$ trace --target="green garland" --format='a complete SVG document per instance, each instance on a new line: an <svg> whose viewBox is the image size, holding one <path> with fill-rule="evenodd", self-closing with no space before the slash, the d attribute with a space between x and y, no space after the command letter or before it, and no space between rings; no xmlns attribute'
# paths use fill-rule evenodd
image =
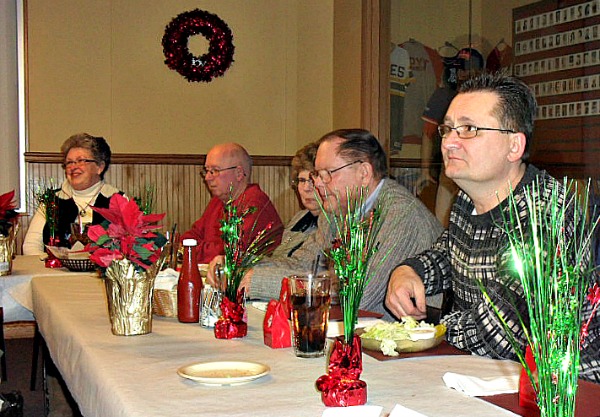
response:
<svg viewBox="0 0 600 417"><path fill-rule="evenodd" d="M226 279L226 287L225 294L230 301L236 302L238 294L238 288L246 271L253 267L256 263L260 261L273 242L269 240L267 234L271 228L271 223L266 229L259 231L246 248L244 244L244 232L243 227L248 215L256 212L256 207L250 207L242 211L235 205L231 197L225 204L224 211L224 217L221 221L221 234L224 245L224 263L223 268Z"/></svg>
<svg viewBox="0 0 600 417"><path fill-rule="evenodd" d="M366 287L370 280L368 265L370 259L378 250L377 236L381 227L382 219L382 208L378 205L365 215L363 207L368 195L368 190L364 188L358 188L353 191L348 189L346 206L342 205L339 196L337 196L339 210L335 213L327 213L321 204L321 209L327 221L333 229L334 237L328 256L332 259L335 272L339 280L339 295L343 316L345 342L351 345L354 337L355 327L357 323L359 306Z"/></svg>
<svg viewBox="0 0 600 417"><path fill-rule="evenodd" d="M525 202L529 215L527 223L521 221L519 202L512 191L508 198L509 210L502 226L509 242L507 287L514 275L523 288L528 317L518 317L534 357L537 368L535 372L527 365L524 353L516 340L506 319L491 299L483 282L479 282L484 296L499 319L520 361L528 374L536 393L542 416L573 416L579 371L580 345L580 331L582 327L582 310L588 290L592 284L593 269L590 265L590 249L592 237L599 220L590 225L587 212L589 187L580 195L575 182L564 180L563 187L555 187L549 192L538 180L525 189ZM544 194L550 192L549 201L545 201Z"/></svg>

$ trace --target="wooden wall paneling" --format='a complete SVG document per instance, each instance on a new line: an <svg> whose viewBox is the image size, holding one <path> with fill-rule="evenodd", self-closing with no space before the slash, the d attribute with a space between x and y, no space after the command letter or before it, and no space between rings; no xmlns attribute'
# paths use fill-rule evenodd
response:
<svg viewBox="0 0 600 417"><path fill-rule="evenodd" d="M200 217L211 197L199 172L199 164L182 164L162 163L157 159L149 163L137 163L132 158L125 163L112 163L105 176L105 180L126 193L129 197L140 196L147 183L156 186L155 204L155 212L163 212L167 213L163 222L167 231L177 222L179 231L188 230L194 221ZM252 181L257 182L274 203L285 224L299 208L295 194L289 184L290 168L274 158L267 161L275 165L254 165ZM58 186L63 182L64 174L58 158L52 158L37 162L27 162L28 194L33 191L32 187L53 178ZM27 214L21 218L21 230L18 241L19 251L29 223L30 217L37 206L37 202L28 203Z"/></svg>
<svg viewBox="0 0 600 417"><path fill-rule="evenodd" d="M167 214L163 223L167 231L174 223L178 224L178 231L188 230L194 221L200 217L210 199L210 195L199 172L199 167L204 161L203 157L193 156L155 156L150 158L145 155L115 155L104 180L132 196L140 195L146 184L156 185L155 212ZM272 200L285 224L300 207L295 194L290 185L290 176L291 170L289 157L255 157L252 181L258 183ZM28 194L32 185L51 178L55 178L57 186L62 183L64 175L59 154L27 154L27 174ZM390 174L415 194L420 171L419 167L408 167L395 164L390 169ZM36 204L29 204L28 213L21 220L20 244L25 233Z"/></svg>

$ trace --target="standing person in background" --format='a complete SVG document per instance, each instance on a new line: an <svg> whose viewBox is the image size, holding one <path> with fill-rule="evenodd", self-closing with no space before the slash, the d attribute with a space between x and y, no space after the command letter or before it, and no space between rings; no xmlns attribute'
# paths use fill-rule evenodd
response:
<svg viewBox="0 0 600 417"><path fill-rule="evenodd" d="M247 151L241 145L234 143L227 143L214 146L207 154L205 165L202 169L202 174L212 197L203 214L193 225L191 229L182 235L182 239L192 238L197 240L197 263L209 263L214 257L224 254L224 244L221 238L220 222L224 217L224 205L231 198L240 211L244 210L253 206L256 210L245 218L243 230L243 238L247 246L261 230L270 228L269 237L274 243L267 249L272 250L280 244L283 230L282 222L274 206L267 195L260 189L259 185L250 183L252 171L252 160Z"/></svg>
<svg viewBox="0 0 600 417"><path fill-rule="evenodd" d="M418 193L422 193L428 184L433 184L435 189L435 202L433 210L436 216L444 227L448 227L450 209L458 191L456 184L445 175L443 163L439 169L437 165L442 162L441 147L441 140L436 127L442 123L447 110L452 100L456 95L458 87L466 80L480 73L484 68L483 56L475 48L463 48L453 57L444 58L444 72L442 78L443 85L434 91L427 104L421 117L424 120L421 150L422 171L418 186Z"/></svg>
<svg viewBox="0 0 600 417"><path fill-rule="evenodd" d="M57 193L58 201L58 219L57 232L58 246L70 246L69 239L72 232L71 225L76 224L83 227L89 224L100 224L105 218L92 210L91 206L108 208L111 195L121 191L111 185L104 182L104 176L110 165L111 159L111 150L104 138L92 136L86 133L80 133L69 137L61 147L61 151L66 178ZM46 219L45 207L39 205L30 223L23 245L23 254L28 255L37 255L45 253L45 244L49 244L50 234Z"/></svg>

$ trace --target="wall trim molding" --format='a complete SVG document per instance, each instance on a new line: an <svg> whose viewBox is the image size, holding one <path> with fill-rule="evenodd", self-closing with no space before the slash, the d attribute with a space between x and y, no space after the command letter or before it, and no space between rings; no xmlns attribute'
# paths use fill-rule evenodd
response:
<svg viewBox="0 0 600 417"><path fill-rule="evenodd" d="M113 153L111 159L111 164L153 164L176 165L203 165L206 157L204 154L127 154ZM62 163L62 154L57 152L25 152L25 161L29 163ZM284 156L270 155L264 156L261 155L257 156L252 156L253 162L255 166L290 166L291 162L292 156Z"/></svg>
<svg viewBox="0 0 600 417"><path fill-rule="evenodd" d="M162 165L203 165L206 155L198 154L124 154L114 153L111 159L111 164ZM599 169L595 166L569 163L551 164L538 163L534 164L540 169L544 169L557 178L564 176L575 178L597 177L600 173ZM57 152L25 152L25 159L26 163L57 164L62 163L62 155ZM264 155L256 155L252 157L255 166L291 166L292 156ZM423 162L417 159L401 158L391 158L390 163L390 168L414 168L439 167L442 163L431 163Z"/></svg>
<svg viewBox="0 0 600 417"><path fill-rule="evenodd" d="M201 154L127 154L113 153L111 159L111 164L138 164L189 165L203 165L207 155ZM58 152L25 152L25 161L29 163L56 164L62 163L62 154ZM263 155L252 155L254 166L290 166L293 156ZM390 161L390 167L395 168L420 168L433 165L439 165L441 164L423 163L419 159L400 158L392 158Z"/></svg>

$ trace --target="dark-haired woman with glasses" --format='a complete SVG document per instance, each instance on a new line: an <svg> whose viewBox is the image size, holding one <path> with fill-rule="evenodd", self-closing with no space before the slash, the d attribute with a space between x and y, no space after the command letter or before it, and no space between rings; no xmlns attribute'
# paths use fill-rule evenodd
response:
<svg viewBox="0 0 600 417"><path fill-rule="evenodd" d="M298 151L292 160L292 166L291 183L296 192L301 204L304 209L295 214L286 226L283 235L281 244L273 253L272 258L283 257L290 257L317 228L317 222L320 211L320 207L315 195L314 184L310 174L314 169L314 161L317 149L316 143L310 143Z"/></svg>
<svg viewBox="0 0 600 417"><path fill-rule="evenodd" d="M73 232L82 232L87 224L98 224L105 220L102 216L92 210L92 206L108 208L111 195L120 192L117 188L104 182L104 176L110 164L111 158L111 150L105 139L101 137L95 137L85 133L79 133L68 138L61 147L65 177L61 188L57 190L58 204L58 220L55 244L59 246L70 247ZM50 232L46 219L45 208L40 205L33 216L26 235L23 246L23 254L28 255L45 254L45 245L50 242ZM75 225L77 230L73 230Z"/></svg>

